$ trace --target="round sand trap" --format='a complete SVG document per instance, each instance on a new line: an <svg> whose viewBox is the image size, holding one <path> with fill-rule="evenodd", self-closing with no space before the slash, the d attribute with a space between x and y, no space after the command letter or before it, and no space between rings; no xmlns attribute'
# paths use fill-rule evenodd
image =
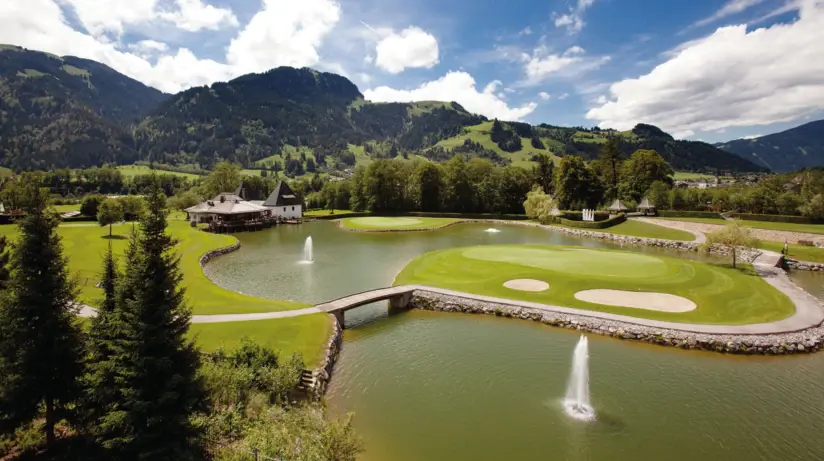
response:
<svg viewBox="0 0 824 461"><path fill-rule="evenodd" d="M531 279L514 279L508 281L503 284L506 288L522 291L537 292L544 291L549 289L549 284L545 282L539 280Z"/></svg>
<svg viewBox="0 0 824 461"><path fill-rule="evenodd" d="M696 304L688 299L678 296L669 294L650 292L639 292L605 289L594 289L592 290L586 290L575 293L575 298L581 301L613 306L627 307L676 313L692 311L697 308Z"/></svg>

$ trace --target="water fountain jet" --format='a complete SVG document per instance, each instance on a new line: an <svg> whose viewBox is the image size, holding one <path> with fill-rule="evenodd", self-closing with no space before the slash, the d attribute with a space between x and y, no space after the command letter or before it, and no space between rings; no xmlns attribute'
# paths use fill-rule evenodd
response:
<svg viewBox="0 0 824 461"><path fill-rule="evenodd" d="M591 420L595 419L595 412L590 403L589 384L588 353L588 341L586 336L582 335L574 350L573 357L573 364L566 391L566 395L563 402L564 408L567 414L575 419L584 420Z"/></svg>
<svg viewBox="0 0 824 461"><path fill-rule="evenodd" d="M312 237L308 236L305 240L304 249L304 253L303 260L299 261L300 264L313 264L313 246Z"/></svg>
<svg viewBox="0 0 824 461"><path fill-rule="evenodd" d="M501 231L495 228L489 228L485 230L485 232L490 233L498 233Z"/></svg>

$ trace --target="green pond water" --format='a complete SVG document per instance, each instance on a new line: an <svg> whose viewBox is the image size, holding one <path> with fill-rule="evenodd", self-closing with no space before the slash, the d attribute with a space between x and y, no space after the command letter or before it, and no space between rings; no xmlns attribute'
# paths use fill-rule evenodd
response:
<svg viewBox="0 0 824 461"><path fill-rule="evenodd" d="M578 333L529 322L484 316L413 311L387 316L385 305L371 305L348 312L343 349L326 398L335 414L354 412L356 426L368 448L361 460L421 461L426 460L670 460L679 461L824 460L824 353L790 357L741 357L666 348L590 335L589 340L591 396L598 419L590 423L569 419L561 406ZM607 244L529 228L497 226L501 233L484 232L490 225L460 225L434 232L370 234L346 232L329 223L310 223L238 235L243 248L206 266L210 277L222 286L256 296L317 302L388 285L409 260L422 253L448 247L500 243L541 243L616 248ZM798 284L824 299L824 274L799 272L790 274ZM304 239L313 236L315 264L301 266Z"/></svg>

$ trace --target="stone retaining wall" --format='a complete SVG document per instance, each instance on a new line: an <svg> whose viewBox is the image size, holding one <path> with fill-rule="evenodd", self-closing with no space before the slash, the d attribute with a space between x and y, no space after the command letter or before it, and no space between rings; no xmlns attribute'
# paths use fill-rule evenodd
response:
<svg viewBox="0 0 824 461"><path fill-rule="evenodd" d="M694 349L735 354L752 354L775 355L814 352L824 348L824 329L822 325L797 332L766 335L706 334L667 329L653 328L619 321L605 320L587 316L545 312L533 309L510 306L417 290L413 295L410 307L435 311L494 315L504 317L536 321L549 325L628 340L642 341L654 344L690 349Z"/></svg>
<svg viewBox="0 0 824 461"><path fill-rule="evenodd" d="M333 325L333 332L327 345L322 365L312 371L313 381L311 392L313 398L320 399L325 393L335 365L339 356L342 345L342 329L339 323L331 314Z"/></svg>
<svg viewBox="0 0 824 461"><path fill-rule="evenodd" d="M791 269L797 270L818 271L824 271L824 263L818 263L803 261L799 261L787 258L785 258L784 261L787 267Z"/></svg>
<svg viewBox="0 0 824 461"><path fill-rule="evenodd" d="M236 251L240 248L240 242L236 241L234 244L228 247L212 250L202 255L199 260L201 267L205 266L208 262L217 257L222 255Z"/></svg>

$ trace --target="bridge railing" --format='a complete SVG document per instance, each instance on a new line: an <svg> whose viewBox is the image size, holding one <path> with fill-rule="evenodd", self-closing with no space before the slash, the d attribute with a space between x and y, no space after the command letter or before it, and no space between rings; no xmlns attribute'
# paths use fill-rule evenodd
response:
<svg viewBox="0 0 824 461"><path fill-rule="evenodd" d="M332 300L319 303L314 305L315 307L325 305L332 304L339 301L369 293L377 292L385 290L389 290L398 289L400 293L395 293L387 295L387 297L391 297L401 293L414 291L419 288L414 286L404 285L397 286L393 286L362 291L337 298ZM379 301L386 298L378 297L382 299L377 299L373 302Z"/></svg>

